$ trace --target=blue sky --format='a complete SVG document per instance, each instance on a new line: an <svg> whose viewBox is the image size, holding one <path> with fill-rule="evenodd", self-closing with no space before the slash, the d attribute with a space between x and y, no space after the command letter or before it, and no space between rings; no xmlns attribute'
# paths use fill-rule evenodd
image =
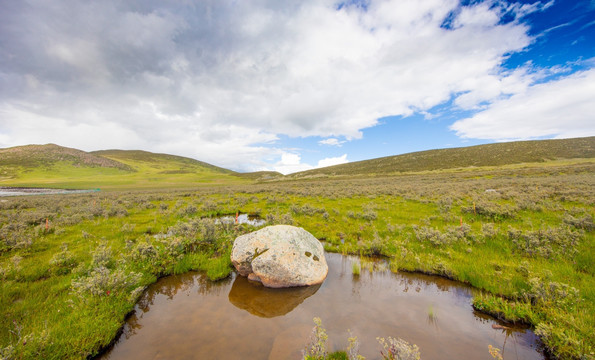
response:
<svg viewBox="0 0 595 360"><path fill-rule="evenodd" d="M190 2L134 1L111 1L93 2L72 0L45 2L5 1L0 16L0 147L53 143L89 151L103 149L136 149L182 155L238 171L273 170L288 173L316 167L437 148L466 146L499 141L595 136L595 1L546 0L540 1L377 0L340 2L329 0L261 1L206 0Z"/></svg>

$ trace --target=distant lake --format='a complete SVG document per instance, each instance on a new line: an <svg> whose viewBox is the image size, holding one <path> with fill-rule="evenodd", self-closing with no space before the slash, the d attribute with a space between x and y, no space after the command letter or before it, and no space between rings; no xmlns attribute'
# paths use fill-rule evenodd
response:
<svg viewBox="0 0 595 360"><path fill-rule="evenodd" d="M36 188L14 187L0 187L0 197L5 196L16 196L39 195L46 195L67 194L86 193L99 191L99 189L85 190L59 189Z"/></svg>

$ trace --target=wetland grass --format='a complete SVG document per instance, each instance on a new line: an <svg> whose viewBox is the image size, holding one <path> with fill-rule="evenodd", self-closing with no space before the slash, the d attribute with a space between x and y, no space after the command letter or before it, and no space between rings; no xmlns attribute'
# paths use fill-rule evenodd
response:
<svg viewBox="0 0 595 360"><path fill-rule="evenodd" d="M592 358L595 350L595 268L595 234L593 226L595 199L595 163L590 161L535 165L412 173L397 176L311 179L184 189L103 192L62 196L7 198L0 205L0 354L5 358L50 358L73 359L93 356L113 340L144 287L169 274L201 269L212 279L221 279L230 273L229 253L234 237L259 228L246 224L216 224L213 218L216 214L256 213L273 223L290 223L305 228L324 242L328 252L388 256L393 271L404 270L435 274L462 281L485 291L485 295L475 298L474 307L508 321L530 323L551 353L561 358ZM362 264L353 274L372 264Z"/></svg>
<svg viewBox="0 0 595 360"><path fill-rule="evenodd" d="M353 262L352 267L352 272L353 276L359 276L361 271L361 266L359 262Z"/></svg>

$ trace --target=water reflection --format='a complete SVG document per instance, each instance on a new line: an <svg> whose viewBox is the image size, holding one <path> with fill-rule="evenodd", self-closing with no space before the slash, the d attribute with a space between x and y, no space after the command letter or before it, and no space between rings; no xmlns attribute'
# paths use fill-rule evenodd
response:
<svg viewBox="0 0 595 360"><path fill-rule="evenodd" d="M269 289L256 286L243 277L233 276L222 282L212 283L199 273L191 273L161 279L148 289L136 307L135 314L128 319L124 332L112 350L104 356L108 359L185 358L225 359L299 359L301 350L306 344L316 316L321 318L329 336L329 350L347 349L348 328L359 338L361 353L368 359L380 359L380 348L376 337L399 337L420 347L423 359L466 358L489 358L488 345L501 348L505 359L543 359L543 355L537 350L537 336L524 328L503 328L503 324L488 316L474 311L470 303L474 290L467 286L442 278L416 274L395 274L388 271L384 259L361 260L336 254L327 254L329 273L324 283L320 286L292 289ZM353 261L361 261L360 276L353 276Z"/></svg>
<svg viewBox="0 0 595 360"><path fill-rule="evenodd" d="M321 285L302 287L274 289L264 287L262 284L253 282L242 276L237 276L234 281L228 296L230 303L239 308L247 311L252 314L260 317L269 318L285 315L293 310L307 298L313 295L317 292Z"/></svg>
<svg viewBox="0 0 595 360"><path fill-rule="evenodd" d="M245 224L255 226L261 226L265 224L266 220L262 219L259 215L253 214L239 214L237 217L237 224ZM225 215L217 218L216 222L226 223L231 224L236 223L236 215Z"/></svg>
<svg viewBox="0 0 595 360"><path fill-rule="evenodd" d="M232 279L227 278L217 282L209 281L206 275L201 273L190 272L182 275L164 277L158 281L159 286L151 286L143 295L138 302L134 311L128 319L123 336L129 338L135 335L143 327L142 322L145 313L151 311L153 305L160 306L166 300L173 300L179 292L186 293L194 292L199 295L203 296L212 294L219 297L222 291L231 283Z"/></svg>
<svg viewBox="0 0 595 360"><path fill-rule="evenodd" d="M11 187L0 187L0 197L5 196L17 196L40 195L54 195L73 194L77 194L93 192L98 192L100 189L84 190L63 189L35 188Z"/></svg>

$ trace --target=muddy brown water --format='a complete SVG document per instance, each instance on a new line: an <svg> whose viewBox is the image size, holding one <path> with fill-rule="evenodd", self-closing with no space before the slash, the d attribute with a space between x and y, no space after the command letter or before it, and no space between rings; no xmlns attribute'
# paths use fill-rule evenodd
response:
<svg viewBox="0 0 595 360"><path fill-rule="evenodd" d="M492 359L488 351L489 344L503 350L504 359L545 359L539 348L538 338L529 330L520 328L495 329L492 325L504 325L494 319L473 310L471 300L474 290L462 284L438 277L403 273L393 274L386 267L386 262L378 259L362 262L361 275L352 275L352 262L360 259L334 254L326 254L329 270L328 278L320 286L289 289L267 289L234 274L226 280L212 283L201 273L190 273L161 279L147 290L129 318L120 337L102 359L301 359L301 351L308 342L313 326L313 317L320 317L329 337L328 350L342 350L348 347L349 328L359 341L361 354L368 359L379 359L381 347L376 337L399 337L420 347L422 359Z"/></svg>

